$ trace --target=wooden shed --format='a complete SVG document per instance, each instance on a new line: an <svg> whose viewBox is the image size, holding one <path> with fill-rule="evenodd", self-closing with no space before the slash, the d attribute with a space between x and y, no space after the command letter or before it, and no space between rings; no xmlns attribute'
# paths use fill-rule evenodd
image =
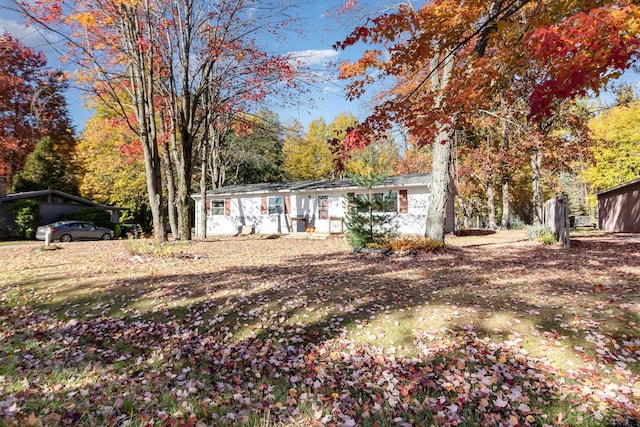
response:
<svg viewBox="0 0 640 427"><path fill-rule="evenodd" d="M640 178L636 180L608 189L597 194L598 202L598 225L601 230L617 232L623 232L640 233Z"/></svg>

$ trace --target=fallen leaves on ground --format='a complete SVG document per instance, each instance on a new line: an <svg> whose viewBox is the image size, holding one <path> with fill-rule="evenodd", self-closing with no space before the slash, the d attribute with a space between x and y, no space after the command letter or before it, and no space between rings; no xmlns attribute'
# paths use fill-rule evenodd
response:
<svg viewBox="0 0 640 427"><path fill-rule="evenodd" d="M129 256L118 242L71 243L54 252L27 248L0 249L6 274L0 283L0 425L294 425L375 426L474 425L517 426L588 425L637 425L640 421L640 331L637 324L640 313L640 239L633 236L586 233L574 239L574 247L566 251L512 238L506 243L494 236L451 239L449 247L441 252L392 257L353 254L342 240L313 241L295 240L224 239L187 245L193 256L174 259Z"/></svg>

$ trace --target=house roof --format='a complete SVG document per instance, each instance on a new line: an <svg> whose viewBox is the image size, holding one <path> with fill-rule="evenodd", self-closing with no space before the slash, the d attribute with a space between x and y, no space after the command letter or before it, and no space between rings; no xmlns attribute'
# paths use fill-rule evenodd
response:
<svg viewBox="0 0 640 427"><path fill-rule="evenodd" d="M124 210L124 208L104 205L93 202L89 200L60 191L56 190L38 190L32 191L7 194L6 196L0 197L0 203L12 202L13 201L34 198L44 196L53 195L72 200L95 207L99 207L108 210Z"/></svg>
<svg viewBox="0 0 640 427"><path fill-rule="evenodd" d="M607 193L615 191L638 184L640 184L640 178L622 184L602 191L597 193L597 196L603 195Z"/></svg>
<svg viewBox="0 0 640 427"><path fill-rule="evenodd" d="M288 192L319 192L325 190L354 190L360 188L349 178L343 178L332 180L319 180L288 182L277 182L227 186L207 191L207 196L217 196L241 194L259 194ZM373 188L381 188L423 186L431 184L431 174L412 174L408 175L389 176L382 184ZM200 194L193 194L192 196L195 200L200 198Z"/></svg>

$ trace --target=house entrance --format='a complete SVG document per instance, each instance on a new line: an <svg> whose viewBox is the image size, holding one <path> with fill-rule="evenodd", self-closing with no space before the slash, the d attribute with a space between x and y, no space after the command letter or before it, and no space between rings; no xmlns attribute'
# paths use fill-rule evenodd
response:
<svg viewBox="0 0 640 427"><path fill-rule="evenodd" d="M322 196L318 196L317 211L317 218L316 229L318 232L329 233L342 233L344 226L342 213L341 200L339 197L332 197L324 195Z"/></svg>

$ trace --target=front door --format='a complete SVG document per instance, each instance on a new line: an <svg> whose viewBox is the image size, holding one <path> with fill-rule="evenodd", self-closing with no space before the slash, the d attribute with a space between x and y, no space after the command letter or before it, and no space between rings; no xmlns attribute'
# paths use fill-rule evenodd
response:
<svg viewBox="0 0 640 427"><path fill-rule="evenodd" d="M326 233L328 232L329 222L329 197L325 195L317 196L317 213L315 226L317 232Z"/></svg>
<svg viewBox="0 0 640 427"><path fill-rule="evenodd" d="M342 232L343 225L342 223L343 209L341 209L341 197L318 196L317 203L317 212L316 231L323 233Z"/></svg>

